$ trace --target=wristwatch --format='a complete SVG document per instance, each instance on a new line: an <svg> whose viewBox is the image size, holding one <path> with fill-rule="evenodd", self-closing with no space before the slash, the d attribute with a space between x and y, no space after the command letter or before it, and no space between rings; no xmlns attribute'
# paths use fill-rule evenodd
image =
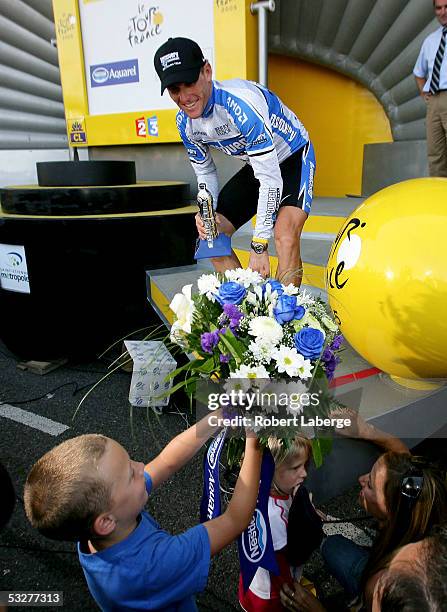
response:
<svg viewBox="0 0 447 612"><path fill-rule="evenodd" d="M262 254L267 251L268 247L268 243L262 243L254 241L252 241L250 246L253 251L257 254Z"/></svg>

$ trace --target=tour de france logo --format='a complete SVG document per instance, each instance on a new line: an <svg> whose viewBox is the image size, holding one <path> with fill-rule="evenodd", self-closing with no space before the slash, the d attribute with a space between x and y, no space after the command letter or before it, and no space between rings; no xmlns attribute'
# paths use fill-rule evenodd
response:
<svg viewBox="0 0 447 612"><path fill-rule="evenodd" d="M327 286L331 289L343 289L349 281L350 276L349 271L353 269L359 259L362 248L362 239L358 231L366 227L366 223L357 218L352 218L341 231L334 242L329 257L329 262L333 263L328 267L326 273ZM334 259L335 254L335 261L330 261Z"/></svg>
<svg viewBox="0 0 447 612"><path fill-rule="evenodd" d="M56 23L56 28L58 36L63 40L67 40L73 38L75 30L76 18L73 14L69 13L63 13L59 18Z"/></svg>
<svg viewBox="0 0 447 612"><path fill-rule="evenodd" d="M265 519L259 509L256 509L252 519L246 531L242 535L242 549L247 560L253 563L258 563L263 557L267 547L267 529Z"/></svg>
<svg viewBox="0 0 447 612"><path fill-rule="evenodd" d="M163 15L159 10L159 6L147 6L143 3L138 3L138 14L129 19L128 26L128 41L130 46L133 47L153 38L159 36L162 32L162 26L164 19Z"/></svg>

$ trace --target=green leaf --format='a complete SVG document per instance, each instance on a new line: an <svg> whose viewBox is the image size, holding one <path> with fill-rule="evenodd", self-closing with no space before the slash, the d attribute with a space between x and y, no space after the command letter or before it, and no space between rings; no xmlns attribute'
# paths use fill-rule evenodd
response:
<svg viewBox="0 0 447 612"><path fill-rule="evenodd" d="M312 447L312 451L314 462L317 468L321 467L323 463L323 456L321 450L320 440L317 438L311 440Z"/></svg>
<svg viewBox="0 0 447 612"><path fill-rule="evenodd" d="M332 439L328 438L315 438L311 440L313 457L316 467L319 468L323 465L324 459L332 450Z"/></svg>
<svg viewBox="0 0 447 612"><path fill-rule="evenodd" d="M226 333L220 335L220 341L230 353L235 360L238 366L242 361L245 348L235 337L231 331L227 329Z"/></svg>
<svg viewBox="0 0 447 612"><path fill-rule="evenodd" d="M170 396L171 395L178 390L185 386L191 384L194 380L194 382L200 378L196 376L197 377L191 376L173 386L172 388L159 395L153 397L156 399L163 399Z"/></svg>
<svg viewBox="0 0 447 612"><path fill-rule="evenodd" d="M194 372L195 371L208 374L212 373L215 369L215 366L214 357L210 357L208 360L204 361L202 359L201 364L203 364L199 367L196 367L192 368Z"/></svg>

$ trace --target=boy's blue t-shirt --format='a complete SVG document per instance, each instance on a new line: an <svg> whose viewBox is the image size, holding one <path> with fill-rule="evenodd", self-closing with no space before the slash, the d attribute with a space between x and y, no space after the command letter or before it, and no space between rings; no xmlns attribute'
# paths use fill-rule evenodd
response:
<svg viewBox="0 0 447 612"><path fill-rule="evenodd" d="M161 610L165 612L193 612L197 610L194 594L203 590L207 583L210 561L210 545L207 530L203 525L198 525L179 535L173 536L162 530L148 512L142 511L138 526L126 539L102 551L92 554L83 553L78 542L78 554L90 591L100 608L105 611ZM145 472L146 488L149 494L153 486L150 475Z"/></svg>

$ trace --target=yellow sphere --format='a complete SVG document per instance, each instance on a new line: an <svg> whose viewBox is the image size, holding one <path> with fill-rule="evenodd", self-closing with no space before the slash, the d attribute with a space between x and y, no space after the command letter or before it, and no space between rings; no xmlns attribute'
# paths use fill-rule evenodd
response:
<svg viewBox="0 0 447 612"><path fill-rule="evenodd" d="M331 249L326 272L326 282L330 305L340 323L341 331L357 352L370 363L393 376L414 379L432 379L447 378L447 178L423 178L398 183L375 194L359 206L346 221Z"/></svg>

